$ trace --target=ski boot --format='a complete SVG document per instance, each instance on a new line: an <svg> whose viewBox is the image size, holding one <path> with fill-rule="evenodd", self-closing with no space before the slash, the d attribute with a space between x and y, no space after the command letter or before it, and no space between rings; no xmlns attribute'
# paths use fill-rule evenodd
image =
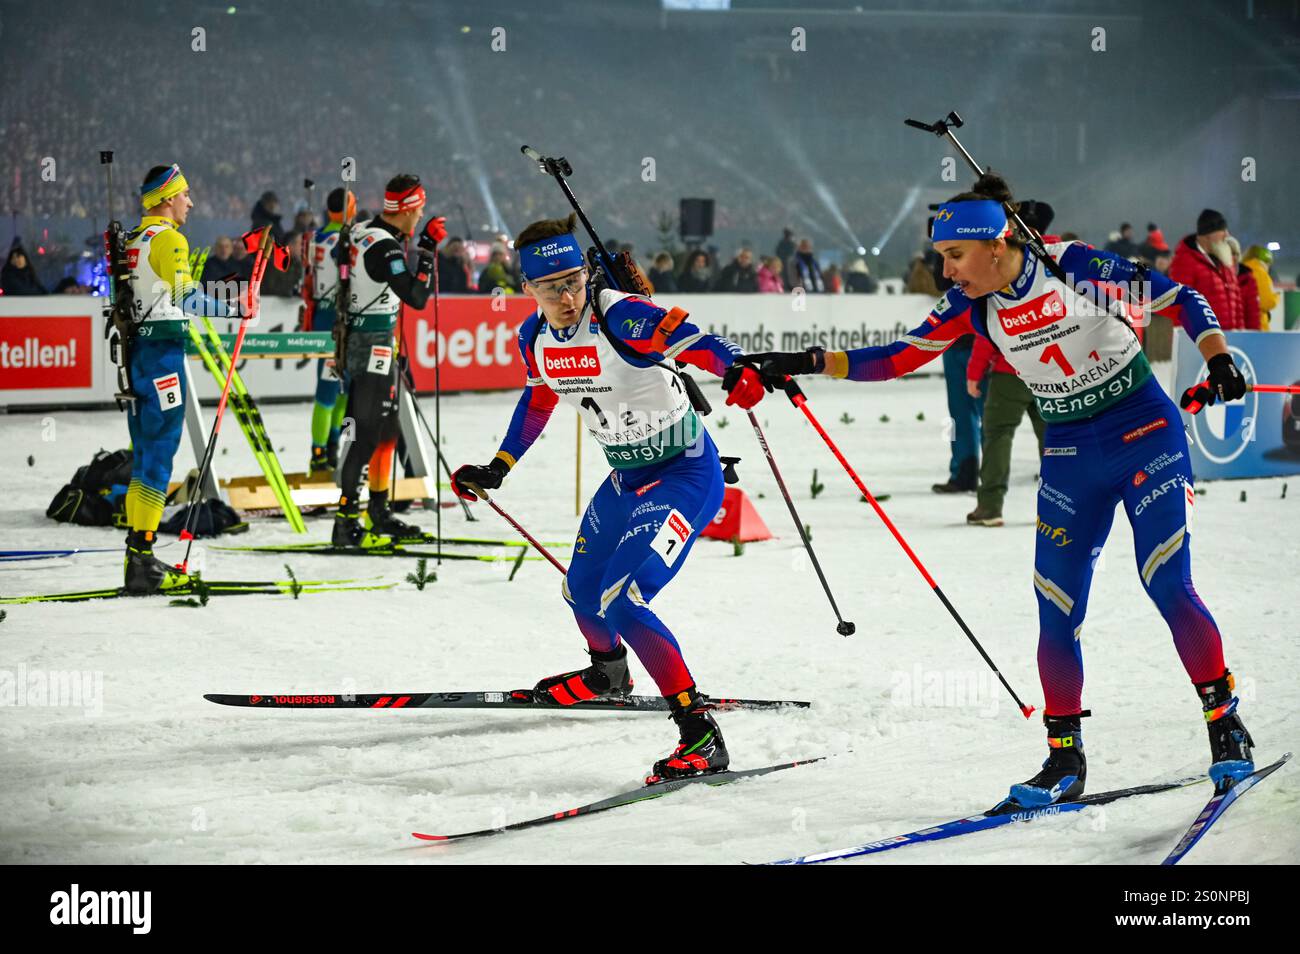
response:
<svg viewBox="0 0 1300 954"><path fill-rule="evenodd" d="M1035 808L1059 802L1076 800L1083 794L1086 780L1086 760L1081 737L1081 718L1092 714L1086 710L1078 714L1067 716L1044 715L1050 751L1041 771L1029 780L1012 786L1008 798L999 808L1011 803L1018 807Z"/></svg>
<svg viewBox="0 0 1300 954"><path fill-rule="evenodd" d="M699 691L693 687L668 698L672 719L676 722L679 732L679 743L671 755L657 761L645 781L647 785L669 780L723 772L729 767L729 756L721 733Z"/></svg>
<svg viewBox="0 0 1300 954"><path fill-rule="evenodd" d="M1227 670L1218 680L1195 684L1201 699L1210 741L1212 760L1208 773L1219 793L1225 792L1243 778L1255 772L1252 751L1254 743L1236 711L1239 700L1232 694L1236 681Z"/></svg>
<svg viewBox="0 0 1300 954"><path fill-rule="evenodd" d="M421 528L407 523L394 516L392 509L389 504L389 495L387 491L372 492L368 501L367 516L371 531L391 538L396 542L424 542L425 536Z"/></svg>
<svg viewBox="0 0 1300 954"><path fill-rule="evenodd" d="M190 577L155 557L152 551L154 532L131 530L127 536L124 569L124 590L130 595L147 595L187 587L191 581Z"/></svg>
<svg viewBox="0 0 1300 954"><path fill-rule="evenodd" d="M355 503L344 498L340 502L335 518L331 542L334 547L349 548L374 549L391 546L393 542L392 538L374 533L362 526L359 517L359 511Z"/></svg>
<svg viewBox="0 0 1300 954"><path fill-rule="evenodd" d="M541 704L566 706L595 699L616 699L628 696L634 685L627 665L627 646L621 643L610 652L588 651L593 663L585 669L552 676L539 681L531 692L533 699Z"/></svg>
<svg viewBox="0 0 1300 954"><path fill-rule="evenodd" d="M309 477L318 473L323 473L332 474L334 467L331 465L326 448L318 445L313 445L311 456L307 469L307 473Z"/></svg>
<svg viewBox="0 0 1300 954"><path fill-rule="evenodd" d="M325 450L329 469L331 472L337 471L339 464L339 441L337 436L331 436L328 440Z"/></svg>

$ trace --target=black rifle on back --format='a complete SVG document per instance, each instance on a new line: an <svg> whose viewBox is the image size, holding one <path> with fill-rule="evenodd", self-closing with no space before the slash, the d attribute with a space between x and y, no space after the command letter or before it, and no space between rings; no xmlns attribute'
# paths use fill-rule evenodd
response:
<svg viewBox="0 0 1300 954"><path fill-rule="evenodd" d="M603 274L609 288L648 298L652 296L651 288L629 253L611 254L595 231L566 180L573 172L571 165L565 157L553 158L544 156L525 144L520 152L537 163L540 171L552 176L559 185L594 244L587 254L592 272ZM698 385L690 375L680 370L680 361L672 365L657 361L633 349L605 327L605 317L599 305L598 297L589 293L593 309L611 345L624 356L648 362L672 373L681 381L694 410L702 416L711 414L711 406Z"/></svg>
<svg viewBox="0 0 1300 954"><path fill-rule="evenodd" d="M113 151L100 151L100 163L106 166L108 202L108 223L104 233L104 242L109 289L103 312L105 319L105 338L109 341L111 358L117 369L118 392L114 395L119 407L137 400L130 377L130 343L137 331L142 317L130 284L130 264L127 246L127 234L120 221L116 220L113 201L112 174Z"/></svg>
<svg viewBox="0 0 1300 954"><path fill-rule="evenodd" d="M340 232L336 250L338 265L338 282L336 292L336 315L333 331L335 342L335 370L341 379L346 370L347 341L349 328L350 283L353 250L352 233L353 222L348 214L350 191L345 185L344 190Z"/></svg>

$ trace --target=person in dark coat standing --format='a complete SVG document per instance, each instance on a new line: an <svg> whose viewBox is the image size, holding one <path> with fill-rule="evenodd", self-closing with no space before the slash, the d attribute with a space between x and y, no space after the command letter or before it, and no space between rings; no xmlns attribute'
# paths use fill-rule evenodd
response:
<svg viewBox="0 0 1300 954"><path fill-rule="evenodd" d="M11 248L6 262L0 275L0 291L7 296L23 296L44 295L48 293L41 284L24 248L16 239Z"/></svg>
<svg viewBox="0 0 1300 954"><path fill-rule="evenodd" d="M748 248L741 248L732 262L723 268L714 284L713 291L723 293L758 293L757 271L753 263L752 251Z"/></svg>
<svg viewBox="0 0 1300 954"><path fill-rule="evenodd" d="M279 200L274 192L268 191L263 193L253 208L251 214L252 229L256 230L269 225L275 242L279 244L286 244L286 238L287 234L281 222L282 217L279 212Z"/></svg>

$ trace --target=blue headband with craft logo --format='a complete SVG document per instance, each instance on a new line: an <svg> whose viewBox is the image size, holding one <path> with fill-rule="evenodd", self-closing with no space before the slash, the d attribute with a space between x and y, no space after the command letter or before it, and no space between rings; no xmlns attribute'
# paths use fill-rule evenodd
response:
<svg viewBox="0 0 1300 954"><path fill-rule="evenodd" d="M958 240L980 240L995 239L1010 234L1007 218L1002 203L992 200L949 202L941 205L934 218L931 241Z"/></svg>
<svg viewBox="0 0 1300 954"><path fill-rule="evenodd" d="M529 244L518 250L519 260L524 276L531 281L552 274L585 266L585 259L573 234L567 233L562 235L546 238Z"/></svg>

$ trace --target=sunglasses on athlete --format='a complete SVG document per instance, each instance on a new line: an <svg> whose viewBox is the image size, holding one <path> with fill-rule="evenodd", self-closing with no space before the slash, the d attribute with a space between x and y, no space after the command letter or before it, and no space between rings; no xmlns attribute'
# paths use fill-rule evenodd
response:
<svg viewBox="0 0 1300 954"><path fill-rule="evenodd" d="M587 270L585 266L575 271L553 279L529 282L541 296L551 300L558 300L567 294L576 296L581 289L587 284Z"/></svg>

